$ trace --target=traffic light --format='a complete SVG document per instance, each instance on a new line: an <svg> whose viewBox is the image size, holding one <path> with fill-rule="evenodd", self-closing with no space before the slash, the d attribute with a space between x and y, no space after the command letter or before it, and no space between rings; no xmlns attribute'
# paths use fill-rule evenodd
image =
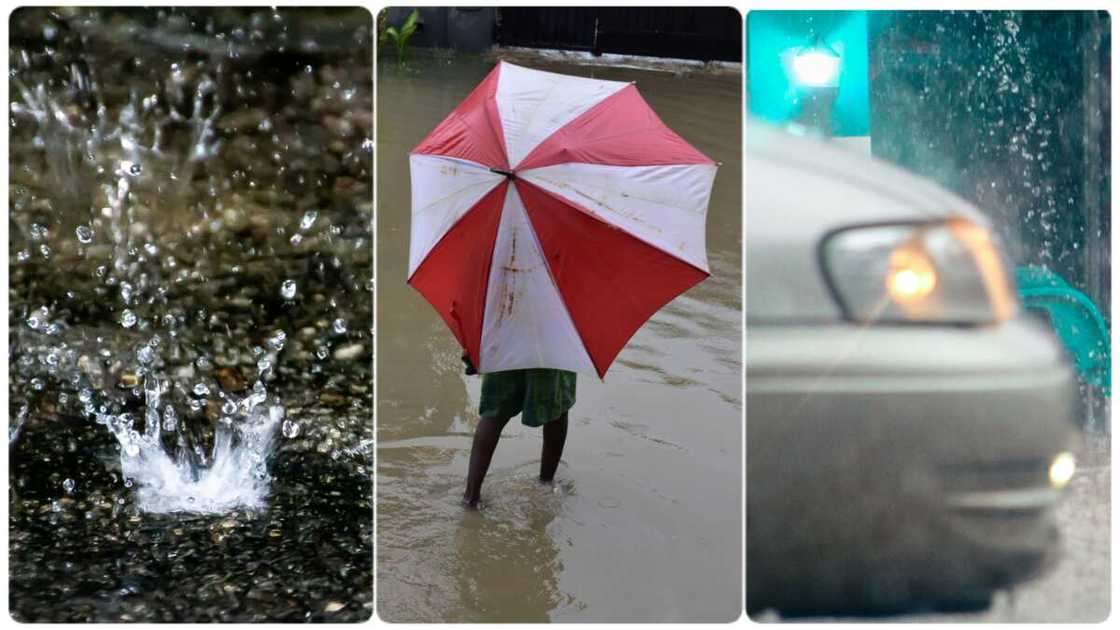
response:
<svg viewBox="0 0 1120 630"><path fill-rule="evenodd" d="M836 51L826 45L817 37L815 43L796 52L793 57L792 66L794 79L803 86L814 88L838 88L840 71L841 57Z"/></svg>
<svg viewBox="0 0 1120 630"><path fill-rule="evenodd" d="M751 114L776 124L800 123L818 129L827 136L869 136L868 19L865 11L754 11L749 12L747 23L748 67L748 101Z"/></svg>

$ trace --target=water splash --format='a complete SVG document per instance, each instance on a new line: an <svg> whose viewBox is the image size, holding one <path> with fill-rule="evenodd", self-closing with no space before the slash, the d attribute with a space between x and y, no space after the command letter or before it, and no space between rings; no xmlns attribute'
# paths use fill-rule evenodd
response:
<svg viewBox="0 0 1120 630"><path fill-rule="evenodd" d="M215 427L214 445L209 457L202 458L209 465L199 466L181 433L177 435L177 450L174 455L165 450L161 434L161 397L166 385L165 380L153 376L144 380L145 408L143 431L138 430L130 413L112 414L92 412L97 421L109 429L121 446L120 462L123 476L137 486L136 500L138 508L151 513L194 512L199 513L225 512L237 508L255 509L262 507L269 491L271 479L267 469L267 457L272 451L278 427L284 419L285 410L276 400L270 401L265 386L258 380L250 394L241 399L229 398L223 408L225 413ZM162 407L165 420L171 406Z"/></svg>

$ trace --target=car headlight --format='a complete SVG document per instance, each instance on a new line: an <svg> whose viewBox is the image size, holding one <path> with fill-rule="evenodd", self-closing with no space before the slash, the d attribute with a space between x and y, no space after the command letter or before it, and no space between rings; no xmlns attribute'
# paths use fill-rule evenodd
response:
<svg viewBox="0 0 1120 630"><path fill-rule="evenodd" d="M1002 321L1014 315L1017 308L1012 282L1002 256L987 229L962 217L932 223L875 225L849 228L832 233L822 243L822 258L825 274L846 317L863 322L919 322L957 324L978 324Z"/></svg>

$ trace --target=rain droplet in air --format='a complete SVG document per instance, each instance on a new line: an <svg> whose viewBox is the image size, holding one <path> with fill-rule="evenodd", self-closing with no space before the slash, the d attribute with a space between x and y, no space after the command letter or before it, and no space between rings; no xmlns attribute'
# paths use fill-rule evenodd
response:
<svg viewBox="0 0 1120 630"><path fill-rule="evenodd" d="M344 319L338 318L333 321L332 326L333 331L337 334L345 334L347 331L347 325Z"/></svg>
<svg viewBox="0 0 1120 630"><path fill-rule="evenodd" d="M274 351L278 352L283 349L286 341L286 333L282 330L277 330L272 336L267 339L267 346Z"/></svg>
<svg viewBox="0 0 1120 630"><path fill-rule="evenodd" d="M297 286L294 280L289 279L284 281L281 287L281 296L286 299L290 300L294 298L297 291Z"/></svg>
<svg viewBox="0 0 1120 630"><path fill-rule="evenodd" d="M121 315L120 322L122 326L126 328L130 328L136 324L137 318L135 314L129 309L125 309Z"/></svg>
<svg viewBox="0 0 1120 630"><path fill-rule="evenodd" d="M85 225L81 225L76 228L75 232L79 241L84 244L89 244L93 238L93 232L91 228Z"/></svg>
<svg viewBox="0 0 1120 630"><path fill-rule="evenodd" d="M76 485L74 480L70 478L66 478L62 483L63 490L68 494L72 494L74 490Z"/></svg>
<svg viewBox="0 0 1120 630"><path fill-rule="evenodd" d="M300 223L300 230L307 230L311 228L318 216L318 212L315 210L309 210L302 216Z"/></svg>

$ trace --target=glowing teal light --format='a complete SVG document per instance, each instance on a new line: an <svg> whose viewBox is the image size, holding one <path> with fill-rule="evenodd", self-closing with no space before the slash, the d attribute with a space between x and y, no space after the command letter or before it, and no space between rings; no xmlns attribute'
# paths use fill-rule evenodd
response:
<svg viewBox="0 0 1120 630"><path fill-rule="evenodd" d="M806 101L814 91L824 88L836 90L832 111L832 136L868 136L870 126L869 53L868 14L863 11L802 11L752 10L747 14L748 108L753 116L781 125L795 120ZM835 55L835 61L826 60L818 53Z"/></svg>
<svg viewBox="0 0 1120 630"><path fill-rule="evenodd" d="M841 57L829 49L814 47L800 50L793 58L793 71L796 79L800 84L812 87L828 88L837 87L840 71Z"/></svg>

